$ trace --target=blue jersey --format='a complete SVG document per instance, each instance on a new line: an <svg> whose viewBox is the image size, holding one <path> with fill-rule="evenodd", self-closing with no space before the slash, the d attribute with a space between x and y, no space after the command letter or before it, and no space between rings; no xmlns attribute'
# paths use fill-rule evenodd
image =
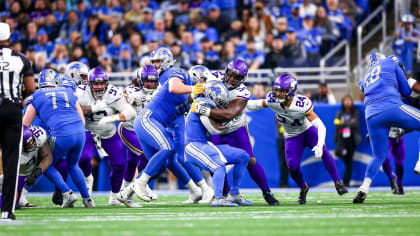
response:
<svg viewBox="0 0 420 236"><path fill-rule="evenodd" d="M210 140L211 135L210 134L201 122L200 117L200 115L192 112L189 112L189 113L187 117L185 128L186 126L185 137L185 144L187 144L191 142L205 142L205 143Z"/></svg>
<svg viewBox="0 0 420 236"><path fill-rule="evenodd" d="M190 106L188 99L188 94L175 94L169 92L169 78L175 77L181 79L185 85L192 85L192 82L188 72L182 69L173 69L173 71L164 81L164 78L160 77L164 82L158 92L146 106L145 108L147 108L152 111L151 117L159 121L164 125L168 125L172 121L178 116L183 114L189 110ZM163 75L168 71L166 71L161 75Z"/></svg>
<svg viewBox="0 0 420 236"><path fill-rule="evenodd" d="M400 96L407 97L410 95L411 91L404 73L398 64L398 59L394 56L390 56L382 60L368 71L360 82L360 87L365 96L364 102L366 111L366 120L373 116L393 107L403 105L403 102Z"/></svg>
<svg viewBox="0 0 420 236"><path fill-rule="evenodd" d="M170 77L175 70L176 72L176 69L174 68L169 68L159 75L159 82L162 86L167 80L169 80Z"/></svg>
<svg viewBox="0 0 420 236"><path fill-rule="evenodd" d="M34 94L27 99L27 103L33 105L42 122L44 122L48 127L49 131L52 136L67 136L83 132L85 129L81 118L77 112L75 104L76 104L77 100L71 89L60 87L58 88L43 88L36 90Z"/></svg>

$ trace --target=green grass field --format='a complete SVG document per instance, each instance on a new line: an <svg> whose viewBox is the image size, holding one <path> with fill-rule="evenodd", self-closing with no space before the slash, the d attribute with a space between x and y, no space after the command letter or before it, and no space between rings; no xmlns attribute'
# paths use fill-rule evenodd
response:
<svg viewBox="0 0 420 236"><path fill-rule="evenodd" d="M253 201L254 206L250 207L222 208L213 208L202 205L182 205L181 202L186 199L187 195L160 195L159 200L151 203L142 203L142 208L111 207L107 206L108 196L95 196L96 208L82 208L80 198L73 209L62 209L52 205L49 197L28 197L29 201L38 205L38 208L20 210L16 211L17 221L10 223L0 223L0 235L140 235L257 235L261 236L270 235L411 235L420 235L420 191L407 191L405 196L396 196L387 191L385 192L371 192L366 202L361 205L353 205L351 202L354 192L341 197L332 192L309 192L307 205L301 206L296 205L297 193L275 193L276 197L280 200L281 205L276 207L266 205L260 194L243 194L247 199Z"/></svg>

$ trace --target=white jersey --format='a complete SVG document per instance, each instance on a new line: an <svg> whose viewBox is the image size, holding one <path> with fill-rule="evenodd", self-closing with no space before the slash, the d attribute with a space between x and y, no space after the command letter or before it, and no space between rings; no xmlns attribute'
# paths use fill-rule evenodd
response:
<svg viewBox="0 0 420 236"><path fill-rule="evenodd" d="M236 99L240 99L248 101L251 97L251 93L250 92L244 84L240 84L237 88L230 90L229 89L229 94L228 103L229 103ZM238 123L244 123L245 126L247 124L246 117L245 109L243 109L240 114L239 114L232 119L232 120L225 124L226 125ZM242 127L243 126L241 126L229 131L231 133Z"/></svg>
<svg viewBox="0 0 420 236"><path fill-rule="evenodd" d="M38 155L38 150L43 146L47 139L47 135L45 130L40 127L36 126L29 127L32 132L35 139L35 143L36 147L34 151L28 152L22 151L22 154L20 160L20 166L19 175L22 176L27 176L31 174L33 170L37 168L41 160L39 156Z"/></svg>
<svg viewBox="0 0 420 236"><path fill-rule="evenodd" d="M129 104L133 106L137 114L141 113L140 112L152 98L158 89L159 88L155 89L153 93L148 92L142 89L132 85L129 85L124 91L124 96ZM134 131L133 127L134 123L134 119L132 119L132 120L124 122L121 123L123 127L129 130Z"/></svg>
<svg viewBox="0 0 420 236"><path fill-rule="evenodd" d="M122 111L120 100L124 102L122 98L123 98L123 92L119 89L113 85L109 84L105 93L100 99L108 105L105 110L90 114L85 116L86 124L86 128L88 131L97 135L102 139L107 139L113 136L116 132L116 127L114 122L108 123L103 125L99 125L100 119L106 116L110 116ZM90 106L94 105L98 101L93 97L90 86L86 84L78 86L76 90L76 96L80 105L83 106Z"/></svg>
<svg viewBox="0 0 420 236"><path fill-rule="evenodd" d="M292 99L292 101L289 107L283 106L281 103L275 102L272 92L269 92L265 101L268 106L276 113L276 119L282 123L284 128L284 137L287 138L294 137L302 133L312 126L311 122L307 119L306 115L310 113L313 109L313 105L311 100L307 97L302 95L295 95Z"/></svg>

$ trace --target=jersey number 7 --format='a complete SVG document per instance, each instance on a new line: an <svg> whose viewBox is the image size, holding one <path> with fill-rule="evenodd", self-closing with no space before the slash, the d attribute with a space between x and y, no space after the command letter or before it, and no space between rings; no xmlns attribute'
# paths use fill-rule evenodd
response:
<svg viewBox="0 0 420 236"><path fill-rule="evenodd" d="M65 102L65 107L70 107L68 96L66 92L49 92L45 93L45 95L52 98L53 110L57 109L57 93L59 94L63 94Z"/></svg>

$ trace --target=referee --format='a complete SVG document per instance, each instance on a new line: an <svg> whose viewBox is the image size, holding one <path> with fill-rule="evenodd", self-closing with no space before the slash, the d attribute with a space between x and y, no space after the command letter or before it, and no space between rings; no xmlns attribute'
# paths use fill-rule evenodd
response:
<svg viewBox="0 0 420 236"><path fill-rule="evenodd" d="M3 181L2 198L1 219L15 220L14 212L16 199L17 180L19 169L19 159L21 151L22 119L22 107L23 98L34 92L35 88L35 84L30 61L24 55L9 48L9 40L11 33L10 26L6 23L0 22L0 142L2 151L4 183Z"/></svg>

